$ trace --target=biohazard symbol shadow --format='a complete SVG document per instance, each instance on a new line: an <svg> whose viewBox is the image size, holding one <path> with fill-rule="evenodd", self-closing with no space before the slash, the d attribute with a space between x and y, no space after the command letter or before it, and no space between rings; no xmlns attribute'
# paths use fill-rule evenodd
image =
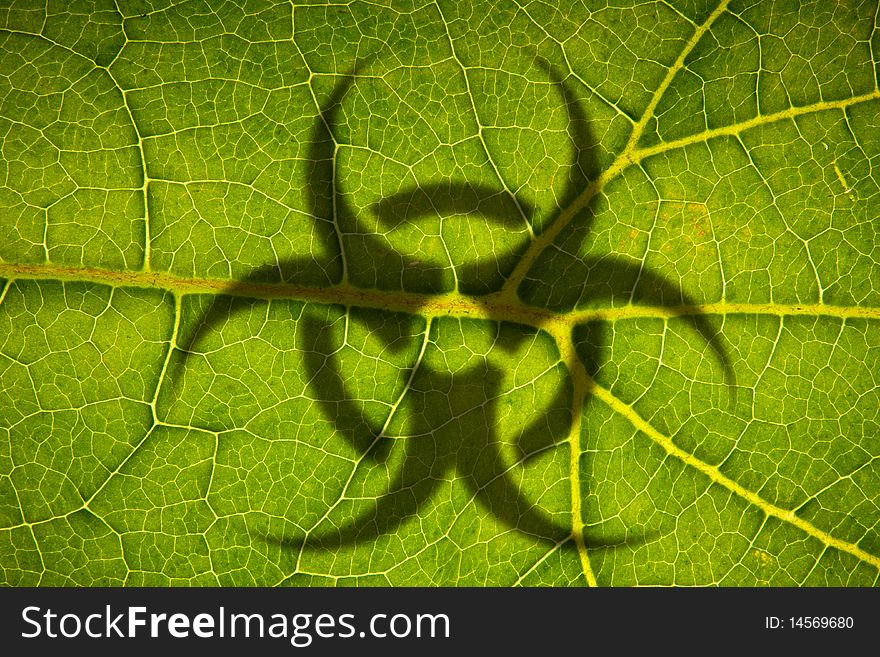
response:
<svg viewBox="0 0 880 657"><path fill-rule="evenodd" d="M472 499L504 526L553 544L573 544L570 515L547 513L523 493L512 472L535 455L567 438L572 428L572 385L561 385L548 409L534 415L529 425L517 428L516 461L506 458L498 436L499 404L503 397L503 370L487 360L464 372L445 372L423 364L408 373L409 414L415 418L432 418L415 422L408 437L393 439L383 435L383 423L367 418L348 388L328 321L306 314L295 323L310 346L303 355L303 365L311 382L311 392L338 435L348 441L362 457L361 465L385 461L396 440L407 441L386 493L376 498L371 508L340 526L328 522L300 535L262 536L269 542L297 550L326 550L377 539L419 515L445 484L464 485ZM337 188L336 171L337 141L334 136L343 99L356 78L353 74L340 81L320 113L310 141L307 189L312 217L325 215L329 197L338 223L357 227L361 253L369 253L374 263L398 263L428 289L439 289L442 269L418 262L405 262L378 233L368 231ZM474 214L516 231L535 213L527 203L502 189L460 183L427 185L384 199L370 209L385 229L437 213ZM580 257L584 286L598 302L628 298L634 305L697 307L693 299L671 282L610 254L600 258ZM540 62L560 95L569 117L568 134L574 153L558 208L567 208L599 174L595 144L586 115L567 82L545 63ZM253 285L279 279L279 272L304 271L309 259L291 259L259 269L212 300L182 346L181 367L203 338L238 311L255 303L246 294ZM499 258L519 256L515 253L480 258L457 271L459 290L478 303L500 289ZM733 378L729 359L708 319L697 311L682 316L705 342L720 364L729 386ZM495 316L487 304L483 316L497 322L496 346L513 353L529 333L511 325L509 317ZM583 366L592 377L602 333L584 325L580 333L589 337L579 355ZM581 535L578 541L590 549L645 542L645 534L597 541ZM400 336L395 322L377 322L370 328L394 351ZM590 229L596 194L575 222L583 240Z"/></svg>

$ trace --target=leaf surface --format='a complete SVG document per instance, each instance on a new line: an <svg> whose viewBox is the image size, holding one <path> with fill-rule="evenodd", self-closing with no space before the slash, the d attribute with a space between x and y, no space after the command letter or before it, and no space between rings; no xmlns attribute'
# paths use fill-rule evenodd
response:
<svg viewBox="0 0 880 657"><path fill-rule="evenodd" d="M869 2L585 2L562 11L546 3L284 3L91 2L10 2L0 9L0 462L0 581L8 585L876 585L880 568L880 116L878 8Z"/></svg>

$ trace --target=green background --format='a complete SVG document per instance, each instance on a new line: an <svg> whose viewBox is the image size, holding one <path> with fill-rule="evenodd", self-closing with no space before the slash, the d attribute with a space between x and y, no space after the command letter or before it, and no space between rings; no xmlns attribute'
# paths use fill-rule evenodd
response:
<svg viewBox="0 0 880 657"><path fill-rule="evenodd" d="M869 2L579 2L439 3L71 2L4 2L0 14L0 581L8 585L765 585L876 585L880 570L880 54L878 6ZM332 547L293 547L288 537L330 534L369 513L402 470L406 488L393 530ZM571 535L549 541L519 521L502 479ZM372 459L343 435L355 420L392 443L386 460ZM232 286L241 301L190 345L216 293ZM498 191L482 205L431 209L468 186ZM334 419L327 409L340 400L327 366L340 372L358 416ZM421 215L381 219L377 203L411 194ZM592 139L579 161L570 121L580 107ZM418 439L434 461L406 460L407 444ZM698 311L718 335L709 342L688 320ZM348 79L331 127L320 114ZM493 307L465 296L499 289L506 295ZM726 380L718 350L726 354L736 384ZM319 133L328 160L314 161ZM420 499L415 514L404 496Z"/></svg>

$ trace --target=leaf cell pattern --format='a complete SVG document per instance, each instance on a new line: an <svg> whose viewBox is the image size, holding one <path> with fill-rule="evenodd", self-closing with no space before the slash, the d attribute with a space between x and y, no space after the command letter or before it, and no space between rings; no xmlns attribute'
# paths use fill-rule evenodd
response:
<svg viewBox="0 0 880 657"><path fill-rule="evenodd" d="M94 2L7 3L0 11L0 143L2 147L0 275L0 571L5 584L137 584L876 585L880 570L878 342L878 36L876 3L747 2L587 3L562 11L537 2L483 8L459 3L303 5Z"/></svg>

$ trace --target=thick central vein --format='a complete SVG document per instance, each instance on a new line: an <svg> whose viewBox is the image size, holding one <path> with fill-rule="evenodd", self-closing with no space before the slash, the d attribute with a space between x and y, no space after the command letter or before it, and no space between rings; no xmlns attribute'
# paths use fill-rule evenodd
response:
<svg viewBox="0 0 880 657"><path fill-rule="evenodd" d="M563 334L570 327L592 321L615 321L637 318L666 318L695 315L825 316L846 319L880 319L880 307L839 306L816 303L787 304L775 303L739 303L727 301L695 305L661 306L629 305L556 311L510 301L499 294L477 297L454 292L430 294L358 288L348 284L323 287L304 286L285 283L236 283L220 279L187 278L165 273L116 271L94 268L47 265L21 265L0 262L0 279L50 280L75 283L93 283L118 287L137 287L164 290L176 296L191 294L224 294L260 299L279 299L357 307L416 314L427 318L454 317L504 321L545 329L554 334Z"/></svg>
<svg viewBox="0 0 880 657"><path fill-rule="evenodd" d="M581 500L582 494L580 460L584 450L581 439L583 412L586 399L589 392L590 381L582 362L576 353L570 329L567 333L553 336L559 346L561 356L568 366L572 382L572 421L569 433L569 477L571 501L571 535L575 544L585 579L589 586L596 587L597 583L584 539L584 521Z"/></svg>

